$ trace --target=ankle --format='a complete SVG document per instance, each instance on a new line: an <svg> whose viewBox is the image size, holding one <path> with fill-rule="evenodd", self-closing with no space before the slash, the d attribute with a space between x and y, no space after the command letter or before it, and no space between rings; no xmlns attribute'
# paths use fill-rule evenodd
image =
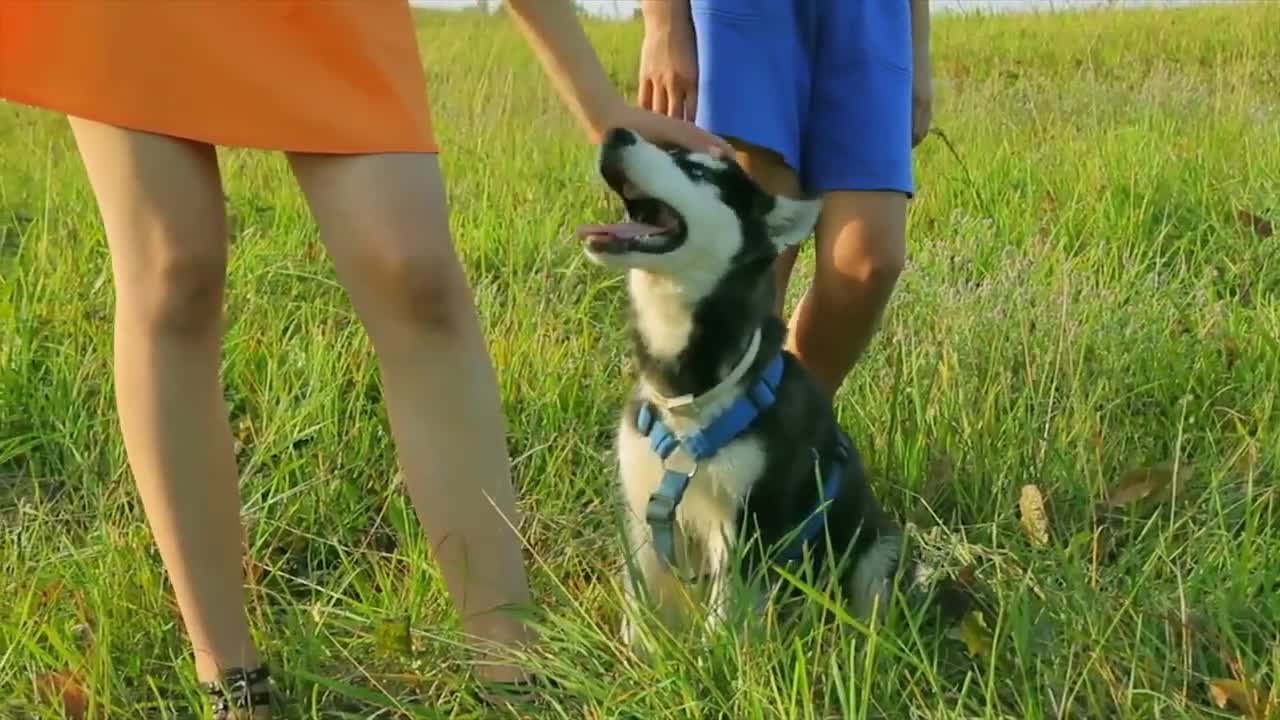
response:
<svg viewBox="0 0 1280 720"><path fill-rule="evenodd" d="M511 615L498 611L494 611L466 619L464 625L466 634L475 654L474 673L478 679L488 682L508 682L525 680L530 674L517 663L518 655L535 643L535 635L528 625Z"/></svg>
<svg viewBox="0 0 1280 720"><path fill-rule="evenodd" d="M215 720L221 720L225 717L226 720L271 720L272 716L270 709L266 707L238 710L233 710L221 716L217 715L213 716Z"/></svg>
<svg viewBox="0 0 1280 720"><path fill-rule="evenodd" d="M265 720L270 717L270 672L266 664L253 669L234 668L223 673L214 681L203 683L203 687L210 700L210 706L213 720Z"/></svg>

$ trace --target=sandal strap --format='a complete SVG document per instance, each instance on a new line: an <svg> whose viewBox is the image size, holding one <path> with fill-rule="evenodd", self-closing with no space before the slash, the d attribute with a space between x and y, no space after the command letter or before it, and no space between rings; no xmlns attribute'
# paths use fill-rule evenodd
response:
<svg viewBox="0 0 1280 720"><path fill-rule="evenodd" d="M511 702L519 703L536 702L545 690L560 690L560 684L554 679L536 673L521 679L512 681L483 680L477 682L473 698L486 705L505 705Z"/></svg>
<svg viewBox="0 0 1280 720"><path fill-rule="evenodd" d="M245 670L241 668L233 668L223 673L218 680L204 683L203 688L214 700L212 707L215 720L222 720L228 717L231 711L269 706L270 700L269 688L254 690L252 686L268 681L270 674L269 669L265 664L253 670Z"/></svg>

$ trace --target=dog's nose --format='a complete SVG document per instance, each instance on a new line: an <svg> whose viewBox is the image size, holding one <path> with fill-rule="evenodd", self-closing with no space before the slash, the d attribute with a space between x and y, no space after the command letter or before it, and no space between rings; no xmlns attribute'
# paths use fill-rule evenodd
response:
<svg viewBox="0 0 1280 720"><path fill-rule="evenodd" d="M603 141L603 146L605 150L616 151L636 143L636 135L631 131L625 128L616 127L609 130L605 135Z"/></svg>

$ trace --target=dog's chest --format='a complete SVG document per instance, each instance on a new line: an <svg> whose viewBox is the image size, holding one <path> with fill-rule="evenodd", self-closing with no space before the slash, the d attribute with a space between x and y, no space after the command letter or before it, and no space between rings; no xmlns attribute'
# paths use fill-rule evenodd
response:
<svg viewBox="0 0 1280 720"><path fill-rule="evenodd" d="M711 457L699 461L676 512L676 520L681 534L702 544L712 537L728 537L736 532L736 516L750 491L760 478L765 465L765 455L761 443L749 435L731 441ZM630 510L638 518L643 519L649 498L658 487L664 473L664 463L651 446L649 439L637 432L632 423L624 422L620 430L618 448L620 477ZM668 425L676 434L683 435L691 429L691 424L674 420ZM687 469L687 459L677 468Z"/></svg>

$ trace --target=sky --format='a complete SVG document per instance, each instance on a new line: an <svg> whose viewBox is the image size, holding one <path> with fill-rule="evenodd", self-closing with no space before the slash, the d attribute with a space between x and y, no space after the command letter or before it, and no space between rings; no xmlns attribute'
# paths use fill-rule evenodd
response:
<svg viewBox="0 0 1280 720"><path fill-rule="evenodd" d="M933 12L945 12L982 10L987 11L1016 11L1034 9L1074 8L1108 4L1108 0L929 0ZM578 4L592 14L607 17L630 17L638 5L638 0L578 0ZM476 0L409 0L415 6L431 8L463 8L476 5ZM1125 6L1152 5L1185 5L1206 0L1111 0L1110 4ZM495 7L499 0L491 0L490 5Z"/></svg>

